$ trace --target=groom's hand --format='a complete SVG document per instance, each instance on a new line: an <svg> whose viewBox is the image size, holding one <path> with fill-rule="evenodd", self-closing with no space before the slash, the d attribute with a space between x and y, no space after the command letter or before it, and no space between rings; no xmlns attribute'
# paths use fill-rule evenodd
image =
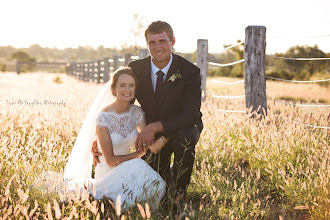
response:
<svg viewBox="0 0 330 220"><path fill-rule="evenodd" d="M99 164L100 162L98 157L103 155L101 154L103 153L98 152L97 144L97 140L96 139L93 143L91 152L93 155L93 163L94 167L96 167L98 162Z"/></svg>
<svg viewBox="0 0 330 220"><path fill-rule="evenodd" d="M149 145L150 146L151 146L154 138L155 133L147 126L142 130L138 136L135 144L136 146L136 150L139 151L143 151L147 149Z"/></svg>
<svg viewBox="0 0 330 220"><path fill-rule="evenodd" d="M160 121L156 122L154 122L147 125L140 133L137 139L136 144L136 150L141 150L147 148L152 145L154 139L155 133L160 132L164 132L163 127Z"/></svg>

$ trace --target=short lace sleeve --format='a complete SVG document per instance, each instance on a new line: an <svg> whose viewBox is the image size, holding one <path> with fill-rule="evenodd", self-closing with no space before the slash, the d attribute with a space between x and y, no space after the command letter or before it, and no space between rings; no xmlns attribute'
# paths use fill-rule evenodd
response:
<svg viewBox="0 0 330 220"><path fill-rule="evenodd" d="M134 110L135 116L137 120L137 124L138 124L145 120L145 115L141 107L137 106L134 106Z"/></svg>
<svg viewBox="0 0 330 220"><path fill-rule="evenodd" d="M97 126L100 127L108 127L107 121L105 117L105 114L102 112L101 112L98 117L96 123Z"/></svg>

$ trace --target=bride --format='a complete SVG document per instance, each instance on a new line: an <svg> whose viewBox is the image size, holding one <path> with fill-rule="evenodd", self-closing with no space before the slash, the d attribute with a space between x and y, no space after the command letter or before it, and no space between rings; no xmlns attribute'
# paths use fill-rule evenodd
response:
<svg viewBox="0 0 330 220"><path fill-rule="evenodd" d="M166 190L166 184L159 174L150 167L141 157L146 154L147 149L132 152L139 131L143 129L146 125L144 114L140 107L129 103L134 99L137 82L136 78L131 69L127 67L118 70L113 74L113 79L104 85L90 109L84 121L65 168L64 177L70 190L74 190L78 183L82 188L84 184L92 182L94 186L94 190L89 186L89 193L93 195L96 200L105 197L112 199L115 204L121 203L122 209L126 209L132 206L137 202L147 201L154 208L158 207L160 201L164 195ZM91 179L92 158L91 149L96 134L99 149L103 155L99 157L100 162L95 168L95 179ZM153 142L149 148L154 153L158 153L168 140L163 136ZM116 99L109 105L113 99L112 94Z"/></svg>

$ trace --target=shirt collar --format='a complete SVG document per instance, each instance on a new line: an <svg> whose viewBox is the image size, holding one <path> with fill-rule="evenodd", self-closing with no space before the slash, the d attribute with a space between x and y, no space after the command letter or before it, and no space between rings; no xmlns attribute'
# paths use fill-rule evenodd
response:
<svg viewBox="0 0 330 220"><path fill-rule="evenodd" d="M172 62L173 58L172 53L171 54L171 58L168 64L167 64L163 69L159 69L153 62L151 57L151 65L152 73L156 75L156 73L160 70L164 73L165 77L166 76L168 72Z"/></svg>

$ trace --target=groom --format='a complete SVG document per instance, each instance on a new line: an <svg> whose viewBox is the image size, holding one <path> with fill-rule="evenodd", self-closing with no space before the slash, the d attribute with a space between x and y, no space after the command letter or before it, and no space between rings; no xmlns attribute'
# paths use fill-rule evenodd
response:
<svg viewBox="0 0 330 220"><path fill-rule="evenodd" d="M190 180L195 157L195 146L198 141L203 127L200 110L201 102L201 81L199 68L179 55L172 53L172 48L175 43L174 33L170 25L163 21L157 21L151 23L145 31L145 38L151 56L143 59L131 62L129 65L133 70L137 77L139 82L136 93L136 97L145 113L147 125L141 132L138 137L136 143L137 150L151 145L152 141L162 135L171 139L161 150L158 154L151 154L150 149L144 157L151 167L156 170L169 185L170 173L171 156L174 152L173 176L173 180L171 184L171 190L175 191L176 196L186 194L186 190Z"/></svg>
<svg viewBox="0 0 330 220"><path fill-rule="evenodd" d="M147 161L152 168L157 171L170 187L170 193L174 192L176 197L182 198L185 196L187 187L190 182L191 175L195 157L195 146L199 139L203 126L200 109L201 103L201 81L199 68L179 55L172 53L172 48L175 43L174 33L170 25L163 21L157 21L151 23L145 31L145 38L151 56L143 59L131 62L129 65L138 78L139 84L136 91L136 97L145 113L147 125L140 133L136 141L136 146L137 150L150 146L153 141L162 135L170 139L158 154L154 154L149 150L143 158ZM173 174L171 177L170 173L171 157L174 152ZM94 162L98 161L97 157L99 154L93 150Z"/></svg>

